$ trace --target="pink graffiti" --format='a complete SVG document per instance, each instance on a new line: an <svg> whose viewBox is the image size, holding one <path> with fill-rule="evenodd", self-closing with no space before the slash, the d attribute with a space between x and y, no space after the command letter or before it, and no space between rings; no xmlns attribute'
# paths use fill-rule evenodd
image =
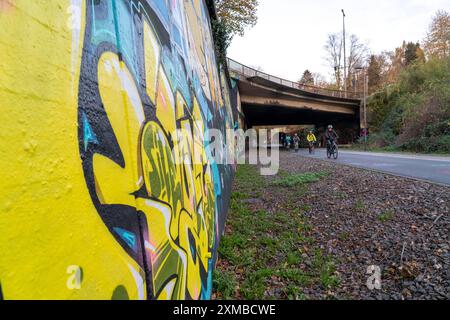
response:
<svg viewBox="0 0 450 320"><path fill-rule="evenodd" d="M8 13L12 10L14 6L12 2L14 0L0 0L0 13Z"/></svg>

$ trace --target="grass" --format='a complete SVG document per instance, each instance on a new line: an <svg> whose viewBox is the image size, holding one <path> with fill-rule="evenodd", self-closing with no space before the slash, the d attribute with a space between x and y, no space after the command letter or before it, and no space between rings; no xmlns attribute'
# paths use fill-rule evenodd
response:
<svg viewBox="0 0 450 320"><path fill-rule="evenodd" d="M325 256L321 250L316 250L313 264L315 269L319 272L319 276L323 286L326 288L331 288L336 287L339 283L339 278L335 274L336 269L334 260L328 256Z"/></svg>
<svg viewBox="0 0 450 320"><path fill-rule="evenodd" d="M350 232L343 232L341 233L340 233L338 238L340 239L338 240L344 241L348 240L349 238L350 240L351 234Z"/></svg>
<svg viewBox="0 0 450 320"><path fill-rule="evenodd" d="M393 219L395 215L394 211L390 210L381 214L378 218L382 223L387 222L393 220Z"/></svg>
<svg viewBox="0 0 450 320"><path fill-rule="evenodd" d="M366 210L366 206L364 202L360 199L356 202L355 207L355 209L358 211L362 211Z"/></svg>
<svg viewBox="0 0 450 320"><path fill-rule="evenodd" d="M287 264L291 266L294 266L300 264L301 260L301 257L299 253L295 252L289 252L287 256Z"/></svg>
<svg viewBox="0 0 450 320"><path fill-rule="evenodd" d="M340 282L335 275L335 263L332 258L324 254L318 249L314 249L314 240L310 235L312 227L303 213L312 210L308 205L298 205L298 196L290 198L286 192L278 186L283 186L307 188L307 184L319 181L328 175L324 173L298 174L292 175L282 170L278 176L278 183L269 183L265 178L260 176L256 167L244 165L238 168L227 226L231 231L222 237L219 249L219 264L214 276L214 288L218 299L304 299L303 289L308 286L318 285L326 289L334 287ZM269 188L269 192L277 192L288 201L297 203L288 203L286 207L276 212L269 212L265 209L251 208L245 200L259 198ZM311 248L308 256L302 249L306 246ZM308 264L305 260L304 256L308 259Z"/></svg>
<svg viewBox="0 0 450 320"><path fill-rule="evenodd" d="M395 146L380 147L368 146L367 151L365 148L363 144L361 145L354 145L350 147L343 147L342 149L349 151L355 151L360 152L364 151L378 153L391 153L395 154L414 155L440 156L450 156L450 152L440 151L442 152L419 152L421 153L410 151L406 151L399 148L393 147Z"/></svg>
<svg viewBox="0 0 450 320"><path fill-rule="evenodd" d="M228 300L230 300L234 298L234 294L237 286L237 283L235 277L231 272L227 271L220 271L215 270L213 276L213 284L217 291L221 291L223 299Z"/></svg>
<svg viewBox="0 0 450 320"><path fill-rule="evenodd" d="M272 185L276 186L289 187L301 186L307 184L318 182L322 179L329 175L327 174L329 173L320 172L322 173L306 173L291 175L286 175L282 176L282 178L272 183Z"/></svg>

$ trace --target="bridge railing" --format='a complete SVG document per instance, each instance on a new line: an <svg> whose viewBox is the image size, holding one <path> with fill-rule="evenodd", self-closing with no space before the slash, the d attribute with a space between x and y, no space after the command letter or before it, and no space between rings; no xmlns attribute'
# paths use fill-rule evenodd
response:
<svg viewBox="0 0 450 320"><path fill-rule="evenodd" d="M249 78L252 77L259 77L278 84L296 89L302 90L307 92L340 98L359 99L363 99L363 93L357 92L347 92L347 95L344 91L328 89L314 86L306 85L288 80L268 74L264 72L260 71L242 64L232 59L228 58L227 57L229 70L237 73Z"/></svg>

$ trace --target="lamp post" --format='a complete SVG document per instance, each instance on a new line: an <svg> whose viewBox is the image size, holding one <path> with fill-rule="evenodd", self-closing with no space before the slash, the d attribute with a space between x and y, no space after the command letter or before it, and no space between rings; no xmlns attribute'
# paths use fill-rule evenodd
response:
<svg viewBox="0 0 450 320"><path fill-rule="evenodd" d="M369 79L367 70L365 70L364 83L364 113L365 135L365 151L367 151L368 143L368 134L367 115L367 108L368 88L368 81Z"/></svg>
<svg viewBox="0 0 450 320"><path fill-rule="evenodd" d="M367 115L367 108L368 88L368 82L369 78L367 70L367 68L363 67L357 67L356 70L361 70L363 71L364 85L364 96L363 107L364 127L364 147L365 151L367 151L368 143L368 136Z"/></svg>
<svg viewBox="0 0 450 320"><path fill-rule="evenodd" d="M343 37L344 55L344 88L345 98L347 98L347 66L346 47L346 36L345 21L345 17L346 17L344 9L342 9L343 19Z"/></svg>

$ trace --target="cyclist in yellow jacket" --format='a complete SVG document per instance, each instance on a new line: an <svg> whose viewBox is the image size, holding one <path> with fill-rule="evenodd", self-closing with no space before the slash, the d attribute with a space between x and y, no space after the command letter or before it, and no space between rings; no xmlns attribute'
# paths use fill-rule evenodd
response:
<svg viewBox="0 0 450 320"><path fill-rule="evenodd" d="M314 149L314 146L317 141L317 139L312 130L311 130L307 136L307 140L309 145L309 150L310 154L313 153Z"/></svg>
<svg viewBox="0 0 450 320"><path fill-rule="evenodd" d="M316 137L313 132L314 131L310 131L308 135L307 136L307 140L309 143L313 142L311 143L316 143L317 141Z"/></svg>

